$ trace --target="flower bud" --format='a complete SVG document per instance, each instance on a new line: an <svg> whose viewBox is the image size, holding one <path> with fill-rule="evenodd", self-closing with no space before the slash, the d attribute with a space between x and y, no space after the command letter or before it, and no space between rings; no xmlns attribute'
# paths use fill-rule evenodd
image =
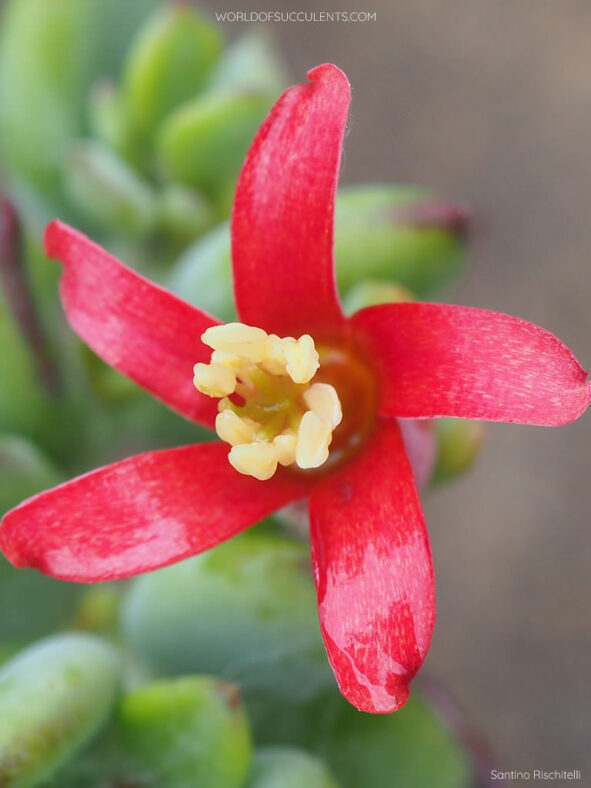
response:
<svg viewBox="0 0 591 788"><path fill-rule="evenodd" d="M130 118L141 139L150 139L160 124L172 110L190 99L201 90L220 52L222 44L218 31L194 11L188 3L170 3L163 6L151 16L137 34L130 50L125 68L123 98Z"/></svg>
<svg viewBox="0 0 591 788"><path fill-rule="evenodd" d="M240 696L236 687L213 678L198 676L190 676L148 684L127 694L123 699L118 714L118 732L121 744L130 763L131 773L125 776L125 784L135 784L135 775L141 778L141 784L162 788L177 788L181 786L198 786L202 788L241 788L248 774L251 760L251 744L248 722L240 701Z"/></svg>
<svg viewBox="0 0 591 788"><path fill-rule="evenodd" d="M20 653L0 668L0 784L17 788L36 785L69 757L79 750L102 726L112 708L119 685L120 668L117 656L112 648L96 637L84 634L66 634L47 639Z"/></svg>
<svg viewBox="0 0 591 788"><path fill-rule="evenodd" d="M260 124L270 108L271 102L269 95L241 92L205 94L182 106L169 116L160 129L156 142L156 151L162 167L171 177L179 182L210 194L214 194L236 178L249 146Z"/></svg>
<svg viewBox="0 0 591 788"><path fill-rule="evenodd" d="M256 750L252 772L248 788L303 788L338 788L337 784L326 765L318 758L307 752L290 747L269 747Z"/></svg>
<svg viewBox="0 0 591 788"><path fill-rule="evenodd" d="M433 478L435 482L445 481L466 472L470 468L477 458L484 439L485 432L482 423L470 419L436 419L439 448Z"/></svg>
<svg viewBox="0 0 591 788"><path fill-rule="evenodd" d="M325 654L317 619L315 590L311 575L308 547L273 533L249 532L194 558L135 580L124 603L123 624L128 638L146 664L157 672L168 674L195 672L215 674L239 683L247 698L265 692L286 699L299 699L313 696L324 687L333 685L333 678Z"/></svg>
<svg viewBox="0 0 591 788"><path fill-rule="evenodd" d="M113 152L96 142L80 141L70 146L65 175L65 187L73 202L100 226L105 226L115 232L133 236L145 235L155 224L156 216L156 199L151 187L141 177Z"/></svg>
<svg viewBox="0 0 591 788"><path fill-rule="evenodd" d="M346 188L339 191L336 207L335 228L335 254L338 283L343 294L361 279L386 279L397 283L422 297L434 292L458 273L464 250L467 219L466 211L423 190L399 186L364 186Z"/></svg>

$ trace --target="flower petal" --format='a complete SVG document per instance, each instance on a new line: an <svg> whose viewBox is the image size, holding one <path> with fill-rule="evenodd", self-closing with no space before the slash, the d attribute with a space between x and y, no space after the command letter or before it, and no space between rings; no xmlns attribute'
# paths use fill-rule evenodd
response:
<svg viewBox="0 0 591 788"><path fill-rule="evenodd" d="M304 495L305 489L300 481L281 473L265 483L238 474L227 462L228 446L215 442L141 454L94 471L29 499L5 515L0 528L0 547L10 561L18 567L31 567L61 579L82 582L93 582L125 577L155 569L204 551L227 539L266 516L276 509Z"/></svg>
<svg viewBox="0 0 591 788"><path fill-rule="evenodd" d="M361 310L351 318L352 326L359 340L376 365L381 393L380 412L384 415L411 418L456 417L555 426L574 420L585 410L591 399L591 392L586 373L570 350L550 332L524 320L499 313L470 307L420 303L401 303L376 306Z"/></svg>
<svg viewBox="0 0 591 788"><path fill-rule="evenodd" d="M237 186L232 221L232 249L236 305L242 322L282 335L317 334L324 336L338 334L345 325L336 288L333 259L333 235L334 203L350 94L349 84L344 74L335 65L323 64L308 73L309 82L291 87L280 98L258 132L247 156Z"/></svg>
<svg viewBox="0 0 591 788"><path fill-rule="evenodd" d="M419 668L429 648L435 617L434 581L429 543L420 503L398 424L393 419L380 424L365 451L341 470L319 484L312 492L310 503L312 554L317 587L321 628L330 661L343 694L355 707L368 712L391 712L403 705L409 697L409 683Z"/></svg>
<svg viewBox="0 0 591 788"><path fill-rule="evenodd" d="M217 325L218 321L134 272L76 230L55 220L48 226L45 236L46 255L62 262L65 268L60 283L61 296L69 323L79 335L105 362L126 375L179 413L208 427L213 427L217 410L215 401L197 391L193 384L193 366L198 361L208 362L212 351L201 342L200 336L210 326Z"/></svg>

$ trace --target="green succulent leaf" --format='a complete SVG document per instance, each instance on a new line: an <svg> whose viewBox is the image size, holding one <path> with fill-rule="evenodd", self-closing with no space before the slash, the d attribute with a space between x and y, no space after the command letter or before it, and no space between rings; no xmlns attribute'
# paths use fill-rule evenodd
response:
<svg viewBox="0 0 591 788"><path fill-rule="evenodd" d="M0 432L11 433L22 433L35 439L44 424L44 420L48 415L50 406L42 382L39 377L29 346L25 343L11 315L6 308L0 290Z"/></svg>
<svg viewBox="0 0 591 788"><path fill-rule="evenodd" d="M268 694L285 699L310 698L334 682L325 654L317 620L314 584L311 577L308 547L275 533L252 532L236 538L195 558L136 579L124 604L123 624L126 635L144 662L157 673L176 674L191 672L214 673L239 684L247 699Z"/></svg>
<svg viewBox="0 0 591 788"><path fill-rule="evenodd" d="M112 648L96 637L83 634L68 634L54 637L41 642L20 653L0 668L0 784L9 788L30 788L36 785L81 748L103 725L112 709L119 686L120 670L118 658Z"/></svg>
<svg viewBox="0 0 591 788"><path fill-rule="evenodd" d="M123 52L132 32L140 21L150 10L159 5L159 0L75 0L9 0L5 4L0 35L0 148L6 169L11 176L27 181L46 199L52 200L55 209L61 201L61 169L67 143L83 134L86 124L86 98L91 87L97 79L117 73Z"/></svg>
<svg viewBox="0 0 591 788"><path fill-rule="evenodd" d="M179 182L210 194L214 194L237 177L241 165L259 125L270 108L271 100L267 95L248 92L206 94L181 107L166 120L159 133L156 143L158 157L166 173Z"/></svg>
<svg viewBox="0 0 591 788"><path fill-rule="evenodd" d="M416 693L404 708L390 715L372 715L361 713L341 699L336 699L324 708L325 729L317 733L315 749L330 765L343 788L357 788L361 785L376 786L383 788L425 788L470 788L474 783L474 770L468 755L451 731Z"/></svg>
<svg viewBox="0 0 591 788"><path fill-rule="evenodd" d="M153 228L157 219L157 198L149 183L140 176L111 150L97 142L88 140L76 142L70 145L64 174L66 191L73 203L101 228L106 228L112 232L128 236L143 236Z"/></svg>
<svg viewBox="0 0 591 788"><path fill-rule="evenodd" d="M172 183L164 186L159 195L159 223L163 230L171 237L180 244L185 245L201 234L214 223L215 219L212 207L203 195L193 189L177 184Z"/></svg>
<svg viewBox="0 0 591 788"><path fill-rule="evenodd" d="M471 420L451 419L437 419L436 424L438 440L438 455L433 478L433 482L443 482L454 478L468 471L478 457L484 438L484 428L482 423Z"/></svg>
<svg viewBox="0 0 591 788"><path fill-rule="evenodd" d="M280 56L276 49L272 38L264 28L246 33L225 49L206 84L207 91L250 91L269 95L272 99L276 99L289 82Z"/></svg>
<svg viewBox="0 0 591 788"><path fill-rule="evenodd" d="M337 784L326 764L316 757L307 752L290 747L270 747L256 750L252 774L247 788L338 788Z"/></svg>
<svg viewBox="0 0 591 788"><path fill-rule="evenodd" d="M211 69L218 57L222 47L222 41L216 28L194 11L188 3L171 3L163 6L147 20L136 36L128 56L124 76L123 94L126 108L133 125L142 139L150 139L160 124L172 110L195 96L203 87Z"/></svg>
<svg viewBox="0 0 591 788"><path fill-rule="evenodd" d="M229 224L225 222L217 226L187 248L181 255L171 269L167 284L173 292L225 322L230 322L236 318L233 294L229 228Z"/></svg>
<svg viewBox="0 0 591 788"><path fill-rule="evenodd" d="M381 279L396 282L422 297L436 291L459 273L465 246L465 227L466 217L464 211L442 200L426 190L407 186L368 186L341 188L337 197L335 224L335 255L339 288L344 293L362 279Z"/></svg>
<svg viewBox="0 0 591 788"><path fill-rule="evenodd" d="M238 690L234 686L209 677L190 676L149 684L133 691L124 697L118 713L118 731L120 743L133 771L125 776L132 785L136 775L141 776L141 785L146 788L183 788L194 785L200 788L241 788L248 774L251 762L251 742L247 718L241 705Z"/></svg>

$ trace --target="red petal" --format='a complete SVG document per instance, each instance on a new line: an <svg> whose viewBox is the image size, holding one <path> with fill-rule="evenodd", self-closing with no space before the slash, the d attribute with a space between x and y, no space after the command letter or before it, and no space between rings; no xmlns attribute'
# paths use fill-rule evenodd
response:
<svg viewBox="0 0 591 788"><path fill-rule="evenodd" d="M308 73L309 82L291 87L280 98L258 132L247 156L237 185L232 222L232 247L236 304L241 321L281 335L318 334L338 334L345 325L335 284L333 257L333 225L334 203L350 94L349 84L344 74L334 65L326 64L317 67Z"/></svg>
<svg viewBox="0 0 591 788"><path fill-rule="evenodd" d="M403 705L409 697L409 683L419 668L429 648L435 617L434 581L428 537L420 504L398 424L393 420L381 424L367 449L342 470L320 483L312 492L310 506L312 553L317 586L320 622L328 656L343 694L355 707L368 712L391 712Z"/></svg>
<svg viewBox="0 0 591 788"><path fill-rule="evenodd" d="M19 567L31 567L61 579L82 582L93 582L130 576L178 561L213 547L305 493L302 483L282 474L265 483L239 474L227 463L228 446L216 442L142 454L94 471L29 499L5 515L0 528L0 547L10 561Z"/></svg>
<svg viewBox="0 0 591 788"><path fill-rule="evenodd" d="M438 304L403 303L370 307L355 314L351 320L357 336L376 364L381 390L380 412L384 415L413 418L456 417L555 426L574 420L585 410L591 400L591 389L586 381L587 374L569 349L551 333L538 326L521 319L482 309Z"/></svg>
<svg viewBox="0 0 591 788"><path fill-rule="evenodd" d="M185 417L212 428L217 410L217 402L197 391L193 384L193 365L199 361L209 362L211 351L200 340L201 334L218 321L134 272L82 234L61 222L54 221L48 227L44 238L47 256L60 260L64 265L60 288L63 305L72 328L104 361L130 378Z"/></svg>

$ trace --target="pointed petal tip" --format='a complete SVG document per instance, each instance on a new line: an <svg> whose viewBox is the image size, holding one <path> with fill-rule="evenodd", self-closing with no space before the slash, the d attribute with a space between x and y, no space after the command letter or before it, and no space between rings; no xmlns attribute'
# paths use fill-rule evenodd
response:
<svg viewBox="0 0 591 788"><path fill-rule="evenodd" d="M54 219L46 226L43 237L43 245L47 256L51 258L55 258L57 251L57 245L62 231L64 227L63 223L59 219Z"/></svg>
<svg viewBox="0 0 591 788"><path fill-rule="evenodd" d="M339 82L350 92L350 84L346 75L339 67L332 63L324 63L316 66L307 72L307 79L311 82L316 82L324 78L331 79L336 83Z"/></svg>

